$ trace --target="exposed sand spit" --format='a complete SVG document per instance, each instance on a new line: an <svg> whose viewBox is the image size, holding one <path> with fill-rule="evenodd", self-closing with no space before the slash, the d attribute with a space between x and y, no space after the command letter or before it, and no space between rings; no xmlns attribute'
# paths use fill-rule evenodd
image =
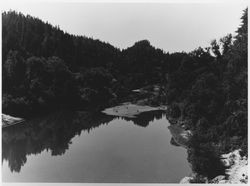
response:
<svg viewBox="0 0 250 186"><path fill-rule="evenodd" d="M109 108L106 109L102 111L104 113L108 115L118 116L131 118L135 118L136 116L137 115L144 112L160 110L165 110L168 108L165 106L154 107L148 106L140 105L128 103L124 103L124 104L117 106Z"/></svg>
<svg viewBox="0 0 250 186"><path fill-rule="evenodd" d="M24 121L24 119L16 117L10 116L11 115L2 114L2 127L6 127L20 123Z"/></svg>

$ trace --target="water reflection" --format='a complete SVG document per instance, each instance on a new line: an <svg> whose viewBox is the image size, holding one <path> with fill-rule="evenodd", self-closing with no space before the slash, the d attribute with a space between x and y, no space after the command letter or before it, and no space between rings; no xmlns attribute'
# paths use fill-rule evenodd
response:
<svg viewBox="0 0 250 186"><path fill-rule="evenodd" d="M95 128L103 125L107 124L116 117L106 115L101 113L76 112L62 111L58 111L58 112L51 114L47 116L42 116L31 120L21 125L17 125L12 127L6 128L2 131L2 161L7 160L11 172L20 172L22 166L26 163L28 155L33 154L39 154L45 150L50 151L52 156L62 155L66 152L69 147L71 143L71 139L77 135L80 135L83 130L89 132ZM144 127L148 126L149 122L153 121L155 119L161 119L163 115L163 111L154 111L140 114L135 118L123 118L127 121L133 121L134 124Z"/></svg>
<svg viewBox="0 0 250 186"><path fill-rule="evenodd" d="M17 125L12 127L6 128L2 131L2 161L7 159L11 172L20 172L22 166L26 163L28 155L33 154L39 154L45 150L50 150L52 156L63 155L69 147L72 138L77 135L81 134L82 130L90 132L94 128L107 123L114 119L114 117L105 115L100 113L96 114L84 112L73 112L59 111L61 112L54 113L48 116L34 119L31 120L22 125Z"/></svg>
<svg viewBox="0 0 250 186"><path fill-rule="evenodd" d="M127 121L133 121L133 123L137 125L142 127L146 127L148 126L150 122L154 121L156 119L161 119L164 115L164 111L150 111L148 112L144 112L138 115L137 117L133 118L123 118Z"/></svg>

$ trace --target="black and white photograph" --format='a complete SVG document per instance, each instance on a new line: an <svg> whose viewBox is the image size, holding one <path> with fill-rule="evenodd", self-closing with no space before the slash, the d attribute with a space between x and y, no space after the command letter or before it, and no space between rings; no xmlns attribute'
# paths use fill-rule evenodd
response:
<svg viewBox="0 0 250 186"><path fill-rule="evenodd" d="M107 183L120 184L248 184L248 0L185 0L127 1L41 0L1 0L1 99L2 119L1 136L2 140L1 153L2 158L1 169L2 184L46 184L50 183L79 184Z"/></svg>

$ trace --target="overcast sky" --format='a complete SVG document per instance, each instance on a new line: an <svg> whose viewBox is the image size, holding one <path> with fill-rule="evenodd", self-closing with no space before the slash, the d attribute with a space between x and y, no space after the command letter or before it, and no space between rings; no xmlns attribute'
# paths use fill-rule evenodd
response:
<svg viewBox="0 0 250 186"><path fill-rule="evenodd" d="M246 1L239 1L239 3L216 3L186 4L180 3L176 4L162 3L81 3L66 3L68 2L46 3L5 3L3 10L14 10L37 17L54 25L58 25L63 30L71 34L82 35L108 42L116 47L122 48L126 48L132 45L138 40L147 39L156 47L170 52L181 51L190 51L200 46L204 47L209 45L212 39L217 39L229 33L233 33L241 23L240 19L242 12L247 6Z"/></svg>

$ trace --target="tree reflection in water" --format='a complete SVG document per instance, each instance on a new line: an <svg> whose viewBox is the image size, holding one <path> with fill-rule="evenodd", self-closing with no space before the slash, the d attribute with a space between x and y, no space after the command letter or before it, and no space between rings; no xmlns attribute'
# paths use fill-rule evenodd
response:
<svg viewBox="0 0 250 186"><path fill-rule="evenodd" d="M2 132L2 161L7 159L11 172L20 172L22 166L26 163L28 155L33 154L39 154L45 150L50 150L52 156L63 155L69 147L72 138L77 135L80 135L82 130L87 131L88 132L94 128L107 123L114 119L114 117L98 113L98 114L83 112L73 112L59 111L44 117L36 118L26 122L25 124L13 126L8 128L5 128Z"/></svg>
<svg viewBox="0 0 250 186"><path fill-rule="evenodd" d="M63 155L69 147L71 143L72 138L84 131L90 132L93 129L102 125L107 124L116 117L106 115L101 113L78 112L62 111L58 111L58 112L45 116L38 117L34 119L32 119L21 125L11 126L13 127L5 128L2 132L2 161L4 160L8 161L9 167L12 172L20 172L22 166L26 163L28 155L35 154L39 154L45 150L50 150L52 156ZM163 115L163 111L154 111L140 114L135 118L123 118L127 121L133 121L134 124L144 127L148 126L149 122L153 121L155 119L161 119Z"/></svg>
<svg viewBox="0 0 250 186"><path fill-rule="evenodd" d="M148 112L144 112L138 115L137 117L133 118L129 118L125 117L124 119L127 121L133 121L133 123L137 125L142 127L146 127L148 126L150 122L154 121L156 118L157 120L162 118L164 114L164 111L150 111Z"/></svg>

